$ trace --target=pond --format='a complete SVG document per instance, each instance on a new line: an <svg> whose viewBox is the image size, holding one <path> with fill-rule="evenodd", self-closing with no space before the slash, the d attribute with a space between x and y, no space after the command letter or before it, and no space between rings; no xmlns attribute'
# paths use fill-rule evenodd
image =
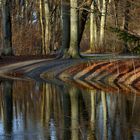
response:
<svg viewBox="0 0 140 140"><path fill-rule="evenodd" d="M55 85L47 83L31 81L21 80L11 80L1 79L0 82L0 140L66 140L116 140L129 140L131 139L136 140L140 140L140 96L134 93L126 94L120 92L119 90L114 93L102 91L98 89L85 89L74 86L66 85Z"/></svg>

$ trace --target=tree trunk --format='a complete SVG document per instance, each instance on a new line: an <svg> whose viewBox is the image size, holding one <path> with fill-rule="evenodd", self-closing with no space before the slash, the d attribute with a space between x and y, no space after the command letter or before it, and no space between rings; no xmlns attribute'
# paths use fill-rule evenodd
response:
<svg viewBox="0 0 140 140"><path fill-rule="evenodd" d="M92 2L91 6L90 19L90 47L91 51L94 51L94 47L95 49L94 44L94 3Z"/></svg>
<svg viewBox="0 0 140 140"><path fill-rule="evenodd" d="M70 47L68 51L69 56L73 58L78 58L79 56L78 42L79 36L79 10L77 9L78 5L78 0L70 0L71 8L70 13L71 11L70 16L70 25L71 23L70 31Z"/></svg>
<svg viewBox="0 0 140 140"><path fill-rule="evenodd" d="M95 51L96 48L95 48L97 45L97 31L96 18L95 14L97 14L93 12L95 12L94 2L93 1L91 5L90 20L90 48L92 52L96 52Z"/></svg>
<svg viewBox="0 0 140 140"><path fill-rule="evenodd" d="M79 24L80 22L79 27L79 34L78 47L80 46L80 41L81 43L82 38L86 23L89 12L88 9L89 11L92 3L92 0L86 0L85 4L83 8L82 14L80 16L80 20Z"/></svg>
<svg viewBox="0 0 140 140"><path fill-rule="evenodd" d="M44 38L45 34L44 28L43 17L43 1L41 0L39 1L40 15L40 19L41 33L41 37L42 43L41 50L41 54L45 55L45 42Z"/></svg>
<svg viewBox="0 0 140 140"><path fill-rule="evenodd" d="M12 31L11 16L11 1L9 0L5 0L4 2L3 0L2 7L2 21L3 33L2 37L3 35L3 46L2 55L7 55L5 56L9 55L13 55L12 46Z"/></svg>
<svg viewBox="0 0 140 140"><path fill-rule="evenodd" d="M118 4L119 0L114 0L114 12L115 22L115 26L117 29L119 25L118 20Z"/></svg>
<svg viewBox="0 0 140 140"><path fill-rule="evenodd" d="M70 38L70 5L62 2L61 5L61 16L62 20L61 18L62 24L62 41L61 54L64 55L65 58L67 56L68 48L69 50Z"/></svg>
<svg viewBox="0 0 140 140"><path fill-rule="evenodd" d="M124 29L127 33L128 32L129 20L129 14L130 10L129 9L131 5L130 1L129 0L125 0L124 3L125 4L124 9L125 7L124 12L123 25L123 31ZM124 48L123 52L125 53L129 53L129 51L128 47L127 42L124 42Z"/></svg>
<svg viewBox="0 0 140 140"><path fill-rule="evenodd" d="M50 23L49 22L50 18L49 5L48 0L43 1L45 2L44 6L45 12L45 42L44 40L45 44L45 54L49 54L50 52Z"/></svg>
<svg viewBox="0 0 140 140"><path fill-rule="evenodd" d="M106 16L107 6L107 0L103 0L103 2L101 12L101 16L100 29L100 36L99 43L101 47L104 45L105 29Z"/></svg>

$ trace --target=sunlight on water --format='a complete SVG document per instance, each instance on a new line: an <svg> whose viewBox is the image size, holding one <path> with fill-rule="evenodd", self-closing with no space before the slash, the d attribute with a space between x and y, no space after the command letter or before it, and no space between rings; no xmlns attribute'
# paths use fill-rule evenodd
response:
<svg viewBox="0 0 140 140"><path fill-rule="evenodd" d="M129 139L140 140L140 113L139 109L140 103L140 96L134 94L112 93L108 93L95 89L90 90L88 89L80 89L75 87L63 85L59 86L54 85L46 83L33 82L29 81L18 81L6 80L2 79L0 82L0 140L44 140L48 139L55 140L61 139L59 140L93 140L95 139L100 140L125 139L125 140Z"/></svg>

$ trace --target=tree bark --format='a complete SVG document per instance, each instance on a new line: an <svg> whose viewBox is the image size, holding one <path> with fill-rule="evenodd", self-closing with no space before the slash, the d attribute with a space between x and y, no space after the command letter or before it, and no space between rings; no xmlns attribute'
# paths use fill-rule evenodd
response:
<svg viewBox="0 0 140 140"><path fill-rule="evenodd" d="M96 15L95 10L95 5L93 1L91 5L90 20L90 48L92 52L96 52L95 51L96 48L95 48L97 45L97 31L96 18L95 13Z"/></svg>
<svg viewBox="0 0 140 140"><path fill-rule="evenodd" d="M82 15L81 13L80 18L79 24L80 22L79 27L79 34L78 47L80 47L80 43L82 39L83 34L85 27L87 19L89 12L92 2L92 0L86 0L85 4L82 11Z"/></svg>
<svg viewBox="0 0 140 140"><path fill-rule="evenodd" d="M100 36L99 43L101 47L104 45L105 29L106 16L107 6L107 0L103 0L103 2L101 12L101 16L100 29Z"/></svg>
<svg viewBox="0 0 140 140"><path fill-rule="evenodd" d="M45 49L45 54L49 54L50 52L50 23L49 22L50 18L49 5L48 0L45 0L44 3L44 7L45 13L44 11L45 15L45 38L44 43L45 41L45 47L44 45Z"/></svg>
<svg viewBox="0 0 140 140"><path fill-rule="evenodd" d="M3 46L2 55L7 55L5 56L9 55L13 55L12 46L12 31L11 16L11 2L10 0L6 0L2 2L2 21L3 33L2 37L3 35Z"/></svg>
<svg viewBox="0 0 140 140"><path fill-rule="evenodd" d="M66 57L67 56L68 48L69 50L70 38L70 5L64 2L64 4L62 1L61 6L61 17L62 31L62 40L61 55L62 53L63 57Z"/></svg>
<svg viewBox="0 0 140 140"><path fill-rule="evenodd" d="M124 12L123 25L123 31L124 29L127 33L128 32L129 20L129 14L130 10L129 9L131 5L129 0L125 0L124 3L125 4L124 8ZM130 52L128 48L127 42L124 42L124 48L123 52L125 53L129 53Z"/></svg>
<svg viewBox="0 0 140 140"><path fill-rule="evenodd" d="M40 19L41 33L41 39L42 43L41 50L41 54L45 55L45 38L44 40L45 33L44 29L43 16L43 1L41 0L39 1L40 15Z"/></svg>
<svg viewBox="0 0 140 140"><path fill-rule="evenodd" d="M73 58L76 58L80 57L79 54L78 44L79 34L79 13L78 4L78 0L70 0L71 9L70 12L70 25L71 23L70 32L70 47L68 51L68 55Z"/></svg>

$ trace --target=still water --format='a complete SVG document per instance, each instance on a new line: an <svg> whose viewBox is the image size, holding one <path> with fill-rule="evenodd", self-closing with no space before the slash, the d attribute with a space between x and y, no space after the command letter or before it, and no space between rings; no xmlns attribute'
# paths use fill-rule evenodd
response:
<svg viewBox="0 0 140 140"><path fill-rule="evenodd" d="M106 93L106 92L94 89L91 90L87 89L82 89L71 86L65 85L58 86L46 83L42 83L30 81L22 81L4 80L0 80L0 140L132 140L140 140L140 97L134 93L128 94L118 93L120 92L112 93Z"/></svg>

